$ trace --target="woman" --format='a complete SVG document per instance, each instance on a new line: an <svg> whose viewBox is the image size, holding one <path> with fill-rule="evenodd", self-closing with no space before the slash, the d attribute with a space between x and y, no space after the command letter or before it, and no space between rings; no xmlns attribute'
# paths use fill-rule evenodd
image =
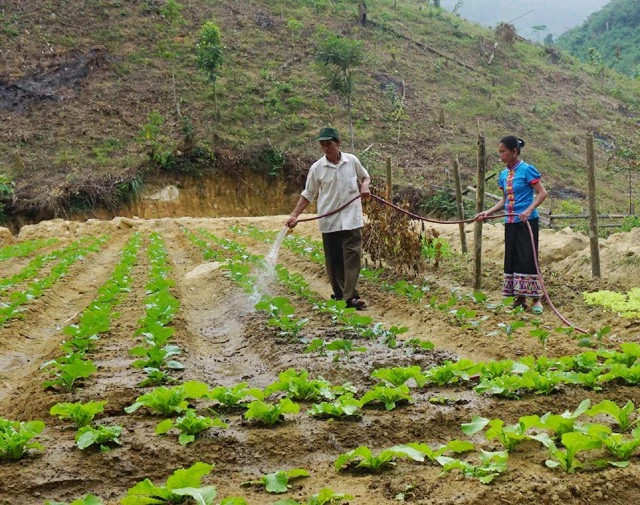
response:
<svg viewBox="0 0 640 505"><path fill-rule="evenodd" d="M506 215L505 220L505 243L503 296L515 297L514 306L526 307L526 298L532 298L532 313L539 315L544 311L541 304L542 288L535 265L538 249L538 234L539 228L537 207L545 200L547 193L540 181L540 174L534 166L526 163L520 159L521 150L525 144L524 140L513 136L507 136L500 140L498 150L502 161L507 166L500 174L498 184L503 193L502 199L491 208L476 215L476 220L483 221L492 214L504 208ZM526 224L528 220L533 232L535 245L535 258L533 251L529 229Z"/></svg>

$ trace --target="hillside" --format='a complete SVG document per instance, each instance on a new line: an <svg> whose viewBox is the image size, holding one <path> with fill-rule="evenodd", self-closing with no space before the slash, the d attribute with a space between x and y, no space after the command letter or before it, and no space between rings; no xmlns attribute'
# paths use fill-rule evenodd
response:
<svg viewBox="0 0 640 505"><path fill-rule="evenodd" d="M640 2L636 0L613 0L601 10L593 14L581 25L569 31L556 41L559 46L570 51L585 61L591 61L597 64L602 64L617 71L636 77L640 74Z"/></svg>
<svg viewBox="0 0 640 505"><path fill-rule="evenodd" d="M420 1L379 0L368 2L368 23L358 24L356 2L344 0L257 0L181 2L159 0L70 2L6 0L3 5L0 44L4 48L0 80L0 173L13 184L14 195L5 202L5 214L38 220L89 208L117 207L146 182L166 173L177 181L185 174L222 173L289 181L292 191L298 191L309 163L319 155L313 137L319 127L330 123L341 129L348 147L349 123L344 101L329 90L315 58L320 42L335 34L361 42L365 61L354 71L353 116L355 150L379 181L384 171L384 157L391 156L398 183L438 187L450 185L449 169L452 156L459 156L464 184L473 183L478 129L487 137L490 167L496 167L494 147L501 136L514 133L528 140L524 159L540 167L553 200L585 205L585 134L593 131L598 140L597 155L600 210L622 212L628 208L626 177L610 170L615 149L638 150L635 136L640 82L579 63L562 53L517 39L507 42L493 33ZM219 115L214 112L212 87L196 67L195 47L201 26L210 19L220 28L225 60L216 86Z"/></svg>

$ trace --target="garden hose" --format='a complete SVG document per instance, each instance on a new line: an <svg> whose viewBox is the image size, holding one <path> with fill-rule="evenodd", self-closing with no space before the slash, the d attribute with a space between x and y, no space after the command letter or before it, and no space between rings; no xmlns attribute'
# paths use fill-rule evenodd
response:
<svg viewBox="0 0 640 505"><path fill-rule="evenodd" d="M538 278L540 283L545 300L555 315L567 326L571 327L584 334L589 334L583 329L570 323L556 308L551 300L543 280L539 265L533 232L530 223L526 221L530 236L533 252L534 261ZM386 205L412 218L413 219L431 223L448 225L449 224L458 224L475 222L475 218L463 220L453 220L449 221L427 218L410 212L382 198L372 194L366 195L382 204ZM343 205L329 212L309 218L296 220L296 222L303 222L315 220L335 214L339 212L364 195L359 194ZM519 215L512 213L505 213L488 216L486 219L491 219L508 217Z"/></svg>

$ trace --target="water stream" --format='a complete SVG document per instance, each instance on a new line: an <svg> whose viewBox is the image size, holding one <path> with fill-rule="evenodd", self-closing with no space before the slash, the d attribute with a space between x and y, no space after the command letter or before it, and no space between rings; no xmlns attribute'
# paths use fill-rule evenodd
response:
<svg viewBox="0 0 640 505"><path fill-rule="evenodd" d="M290 229L286 226L284 226L277 236L269 252L265 257L265 262L263 267L261 267L256 278L253 292L250 298L253 304L257 303L262 296L269 293L269 288L275 279L276 273L275 269L279 252L283 241Z"/></svg>

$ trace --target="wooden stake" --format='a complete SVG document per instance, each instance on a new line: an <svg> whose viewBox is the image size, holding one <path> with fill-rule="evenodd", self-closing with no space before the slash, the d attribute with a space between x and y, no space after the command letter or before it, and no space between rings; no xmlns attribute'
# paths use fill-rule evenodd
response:
<svg viewBox="0 0 640 505"><path fill-rule="evenodd" d="M592 265L592 276L600 278L601 276L599 249L598 227L597 204L596 197L595 174L594 151L594 140L593 133L589 133L586 138L587 154L588 193L590 221L589 222L589 229L590 245Z"/></svg>
<svg viewBox="0 0 640 505"><path fill-rule="evenodd" d="M486 165L486 154L485 135L479 132L478 134L477 155L477 181L476 204L476 214L484 210L484 188ZM474 224L474 289L479 291L482 287L482 271L481 267L482 251L482 222L476 221Z"/></svg>
<svg viewBox="0 0 640 505"><path fill-rule="evenodd" d="M464 220L464 210L462 197L462 193L459 170L459 160L457 156L453 161L453 165L454 181L456 194L457 212L458 220ZM465 227L464 223L459 223L459 228L461 245L461 249L463 254L467 253L467 248L465 231Z"/></svg>
<svg viewBox="0 0 640 505"><path fill-rule="evenodd" d="M388 155L386 158L386 193L385 193L387 201L392 202L392 177L391 164L391 160Z"/></svg>

